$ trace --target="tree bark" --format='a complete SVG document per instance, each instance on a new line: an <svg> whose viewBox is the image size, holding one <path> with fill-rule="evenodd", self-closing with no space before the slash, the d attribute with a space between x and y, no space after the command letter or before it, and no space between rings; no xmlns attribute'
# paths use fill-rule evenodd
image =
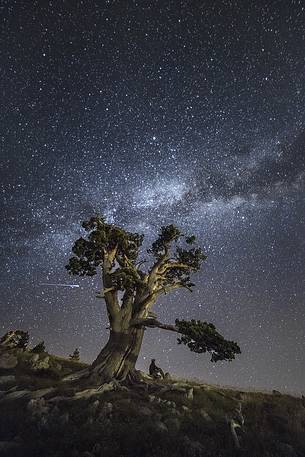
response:
<svg viewBox="0 0 305 457"><path fill-rule="evenodd" d="M99 382L107 382L111 380L118 380L120 381L126 379L129 373L135 370L135 365L139 355L143 338L144 328L137 328L133 327L126 331L120 332L111 330L110 332L109 339L107 343L91 366L90 378Z"/></svg>

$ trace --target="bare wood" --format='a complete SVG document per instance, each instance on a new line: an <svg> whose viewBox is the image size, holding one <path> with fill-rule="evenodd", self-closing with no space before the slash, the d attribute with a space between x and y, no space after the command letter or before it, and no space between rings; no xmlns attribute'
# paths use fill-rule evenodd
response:
<svg viewBox="0 0 305 457"><path fill-rule="evenodd" d="M139 327L160 328L162 329L179 333L178 329L176 326L168 324L164 324L158 321L157 319L148 317L150 318L140 319L135 319L131 321L130 326Z"/></svg>

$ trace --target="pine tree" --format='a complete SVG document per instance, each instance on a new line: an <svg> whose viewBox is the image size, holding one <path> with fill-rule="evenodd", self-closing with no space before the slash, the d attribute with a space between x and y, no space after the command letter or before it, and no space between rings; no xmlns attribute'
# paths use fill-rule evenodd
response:
<svg viewBox="0 0 305 457"><path fill-rule="evenodd" d="M151 311L160 296L181 288L192 291L194 285L190 276L199 271L207 257L199 247L195 247L196 240L195 236L185 236L175 225L161 227L160 233L147 251L151 258L150 266L143 271L142 266L147 259L139 259L139 252L142 245L144 236L137 233L131 233L116 225L107 223L103 217L96 216L81 224L88 236L79 238L73 245L73 256L66 267L70 274L90 277L100 273L103 287L96 297L105 301L106 309L109 320L110 335L107 343L91 366L87 374L93 382L114 379L121 380L133 374L142 343L145 328L159 328L175 332L181 335L178 339L178 344L184 344L192 351L198 353L210 352L213 363L220 360L232 360L241 352L237 343L227 340L219 334L213 324L196 320L188 321L176 319L175 325L161 323Z"/></svg>
<svg viewBox="0 0 305 457"><path fill-rule="evenodd" d="M78 361L80 360L80 352L78 348L76 348L73 353L69 355L69 359L71 360Z"/></svg>
<svg viewBox="0 0 305 457"><path fill-rule="evenodd" d="M36 346L32 348L31 352L34 353L39 353L37 354L41 353L46 352L46 349L44 341L40 341L42 342L39 342Z"/></svg>

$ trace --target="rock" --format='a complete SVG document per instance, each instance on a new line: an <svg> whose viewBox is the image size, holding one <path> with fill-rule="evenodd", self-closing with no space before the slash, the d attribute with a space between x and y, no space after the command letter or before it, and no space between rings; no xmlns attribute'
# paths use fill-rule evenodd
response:
<svg viewBox="0 0 305 457"><path fill-rule="evenodd" d="M49 368L50 366L49 364L50 358L51 357L47 356L42 359L38 359L38 360L32 363L32 369L36 371L43 370L45 370Z"/></svg>
<svg viewBox="0 0 305 457"><path fill-rule="evenodd" d="M103 406L101 410L98 418L99 420L103 420L105 418L110 416L113 411L113 404L110 402L106 402Z"/></svg>
<svg viewBox="0 0 305 457"><path fill-rule="evenodd" d="M182 408L183 411L186 412L190 412L190 408L186 407L188 406L183 405Z"/></svg>
<svg viewBox="0 0 305 457"><path fill-rule="evenodd" d="M62 401L70 401L74 400L74 397L62 396L57 396L50 398L48 401L52 403L56 403Z"/></svg>
<svg viewBox="0 0 305 457"><path fill-rule="evenodd" d="M11 369L16 367L18 363L18 359L14 355L7 352L6 352L0 355L0 368L5 369Z"/></svg>
<svg viewBox="0 0 305 457"><path fill-rule="evenodd" d="M142 407L138 408L138 412L139 414L144 416L151 417L153 415L153 411L149 408L145 406L140 406Z"/></svg>
<svg viewBox="0 0 305 457"><path fill-rule="evenodd" d="M186 393L186 397L187 399L192 401L193 399L193 392L194 392L193 388L189 388Z"/></svg>
<svg viewBox="0 0 305 457"><path fill-rule="evenodd" d="M187 454L186 455L191 457L192 456L199 456L203 455L204 448L201 444L200 442L190 440L188 436L184 436L183 442L184 440L184 446L185 446L187 450Z"/></svg>
<svg viewBox="0 0 305 457"><path fill-rule="evenodd" d="M31 397L34 399L38 398L43 397L55 391L55 388L51 387L50 388L40 389L35 391L31 391Z"/></svg>
<svg viewBox="0 0 305 457"><path fill-rule="evenodd" d="M199 413L206 421L211 422L212 420L212 419L208 413L203 409L200 409Z"/></svg>
<svg viewBox="0 0 305 457"><path fill-rule="evenodd" d="M132 402L131 398L124 398L122 399L121 399L117 401L116 400L116 405L118 409L122 408L127 409L125 408L129 408L129 407Z"/></svg>
<svg viewBox="0 0 305 457"><path fill-rule="evenodd" d="M88 408L90 413L95 414L98 409L98 408L100 404L99 400L95 400L94 402L90 404Z"/></svg>
<svg viewBox="0 0 305 457"><path fill-rule="evenodd" d="M29 359L29 363L33 363L38 361L39 359L39 354L35 354Z"/></svg>
<svg viewBox="0 0 305 457"><path fill-rule="evenodd" d="M170 373L166 372L164 376L164 380L171 380L171 376Z"/></svg>
<svg viewBox="0 0 305 457"><path fill-rule="evenodd" d="M17 451L19 448L20 450L21 443L20 443L16 441L0 441L0 455L3 455L4 457L5 453Z"/></svg>
<svg viewBox="0 0 305 457"><path fill-rule="evenodd" d="M97 419L100 422L105 422L106 419L110 419L108 418L111 417L113 409L113 404L109 402L107 403L105 403L100 412Z"/></svg>
<svg viewBox="0 0 305 457"><path fill-rule="evenodd" d="M164 421L166 426L170 432L175 432L179 430L181 426L181 424L178 418L176 417L172 417L170 418L169 418Z"/></svg>
<svg viewBox="0 0 305 457"><path fill-rule="evenodd" d="M67 412L65 413L60 416L59 416L57 420L59 424L64 425L68 423L69 421L69 413Z"/></svg>
<svg viewBox="0 0 305 457"><path fill-rule="evenodd" d="M176 403L173 401L167 400L169 401L164 401L164 404L168 406L169 407L171 407L175 409L176 407Z"/></svg>
<svg viewBox="0 0 305 457"><path fill-rule="evenodd" d="M0 384L4 384L8 383L15 382L16 379L14 375L9 375L11 376L0 376Z"/></svg>
<svg viewBox="0 0 305 457"><path fill-rule="evenodd" d="M41 416L41 417L37 423L37 426L39 430L43 430L48 428L49 426L48 420L48 416L46 415L45 415Z"/></svg>
<svg viewBox="0 0 305 457"><path fill-rule="evenodd" d="M37 399L32 399L28 402L27 406L27 410L29 411L32 416L41 418L44 415L48 414L50 409L46 402L44 398L39 398Z"/></svg>
<svg viewBox="0 0 305 457"><path fill-rule="evenodd" d="M20 443L23 443L23 440L21 436L17 435L16 435L13 440L14 442L22 444Z"/></svg>
<svg viewBox="0 0 305 457"><path fill-rule="evenodd" d="M275 395L279 396L280 394L281 396L281 392L277 390L272 390L272 394Z"/></svg>
<svg viewBox="0 0 305 457"><path fill-rule="evenodd" d="M60 411L57 405L55 405L52 409L52 413L54 417L54 415L56 416L58 415Z"/></svg>
<svg viewBox="0 0 305 457"><path fill-rule="evenodd" d="M154 395L149 395L148 398L149 398L149 402L153 402L157 399L156 398Z"/></svg>
<svg viewBox="0 0 305 457"><path fill-rule="evenodd" d="M100 455L102 451L102 447L100 443L96 443L93 447L92 449L92 453L95 455Z"/></svg>
<svg viewBox="0 0 305 457"><path fill-rule="evenodd" d="M1 400L2 401L10 400L14 400L22 398L30 397L31 393L31 391L27 390L22 390L18 391L15 391L7 393Z"/></svg>
<svg viewBox="0 0 305 457"><path fill-rule="evenodd" d="M154 427L157 431L162 432L168 432L168 428L167 427L163 422L159 421L158 421L154 423Z"/></svg>
<svg viewBox="0 0 305 457"><path fill-rule="evenodd" d="M88 414L87 419L85 423L86 426L91 426L94 422L95 421L93 417L94 416L89 415Z"/></svg>
<svg viewBox="0 0 305 457"><path fill-rule="evenodd" d="M140 371L140 375L142 379L143 378L145 380L149 380L147 381L153 380L153 377L151 376L147 373Z"/></svg>
<svg viewBox="0 0 305 457"><path fill-rule="evenodd" d="M177 409L173 408L170 410L170 414L171 413L173 417L177 417L177 418L182 416L182 413Z"/></svg>
<svg viewBox="0 0 305 457"><path fill-rule="evenodd" d="M278 442L276 446L277 450L279 453L279 457L297 457L298 455L292 445L291 445L287 443Z"/></svg>
<svg viewBox="0 0 305 457"><path fill-rule="evenodd" d="M206 386L201 385L197 385L193 387L194 392L201 392L209 389L206 388Z"/></svg>

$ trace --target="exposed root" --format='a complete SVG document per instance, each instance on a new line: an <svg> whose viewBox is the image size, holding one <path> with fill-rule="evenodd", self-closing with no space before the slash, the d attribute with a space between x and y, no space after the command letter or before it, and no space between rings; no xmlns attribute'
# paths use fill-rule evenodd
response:
<svg viewBox="0 0 305 457"><path fill-rule="evenodd" d="M88 368L86 368L86 369L75 372L68 375L62 378L61 381L66 382L72 382L87 378L90 376L90 372Z"/></svg>

